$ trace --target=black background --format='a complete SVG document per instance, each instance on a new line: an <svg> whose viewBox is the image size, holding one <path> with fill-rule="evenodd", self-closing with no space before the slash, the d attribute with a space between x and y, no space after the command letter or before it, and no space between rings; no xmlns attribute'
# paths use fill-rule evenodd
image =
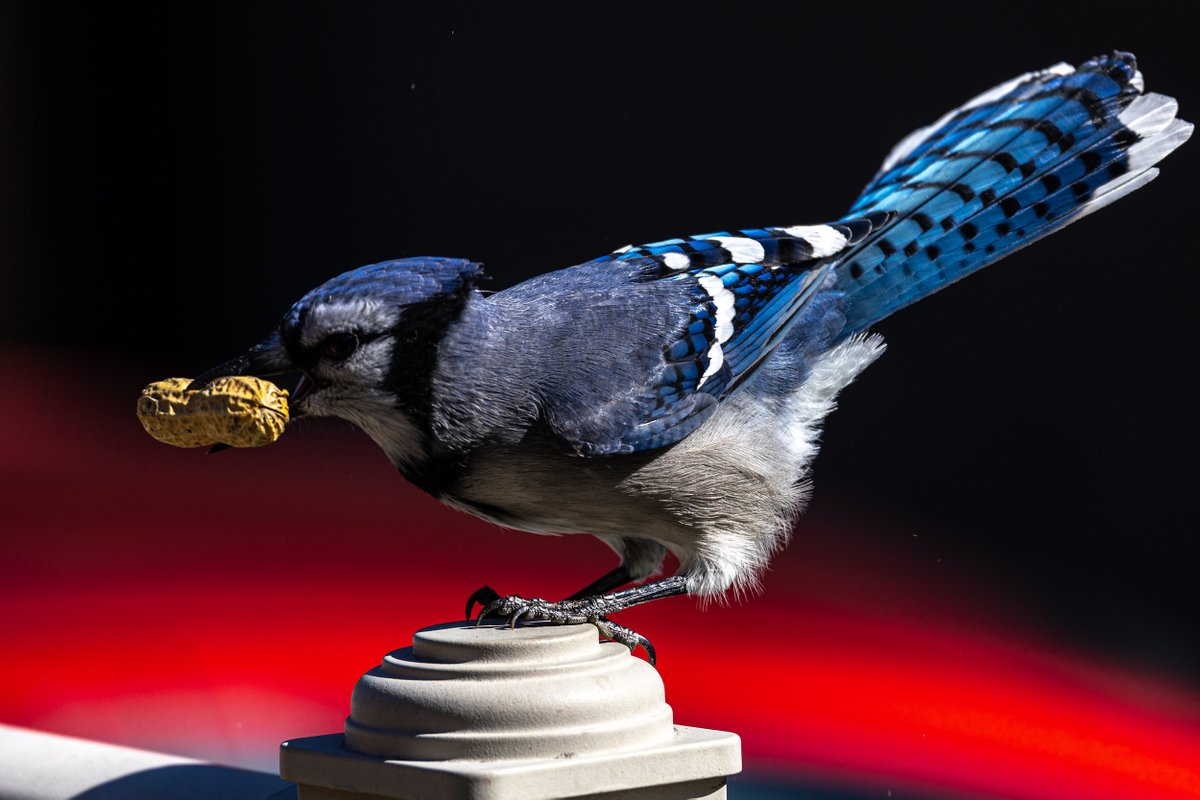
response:
<svg viewBox="0 0 1200 800"><path fill-rule="evenodd" d="M991 4L936 9L904 4L881 16L862 6L679 6L651 11L635 4L607 4L565 14L550 6L496 5L415 16L402 3L149 5L141 9L99 4L5 4L0 11L1 138L0 333L7 344L137 365L151 376L199 371L262 338L295 298L330 275L364 264L409 255L462 256L485 262L496 288L633 243L733 227L820 222L840 215L897 139L980 91L1024 71L1119 48L1137 52L1149 88L1179 97L1184 119L1199 116L1192 24L1165 16L1081 6L1060 12ZM879 325L890 352L842 397L817 466L816 507L830 502L913 525L932 560L987 565L1025 606L1042 610L1046 630L1074 644L1195 679L1200 676L1200 617L1191 504L1196 493L1195 181L1198 146L1194 141L1164 163L1161 179L1120 203Z"/></svg>

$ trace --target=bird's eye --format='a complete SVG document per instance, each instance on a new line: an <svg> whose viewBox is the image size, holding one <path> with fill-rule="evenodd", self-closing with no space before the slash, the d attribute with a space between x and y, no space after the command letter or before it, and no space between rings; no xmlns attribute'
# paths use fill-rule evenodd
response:
<svg viewBox="0 0 1200 800"><path fill-rule="evenodd" d="M344 360L354 353L359 345L359 340L356 334L349 332L344 332L331 335L324 339L320 346L320 351L323 357L336 361Z"/></svg>

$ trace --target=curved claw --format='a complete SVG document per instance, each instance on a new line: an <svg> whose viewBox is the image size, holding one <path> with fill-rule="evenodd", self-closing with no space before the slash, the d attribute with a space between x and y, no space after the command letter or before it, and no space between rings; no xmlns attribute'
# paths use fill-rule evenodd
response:
<svg viewBox="0 0 1200 800"><path fill-rule="evenodd" d="M472 618L472 613L473 609L476 604L485 607L500 599L500 595L494 590L490 586L484 585L471 594L467 601L465 613L465 619L469 622Z"/></svg>
<svg viewBox="0 0 1200 800"><path fill-rule="evenodd" d="M505 598L497 596L497 598L482 608L475 620L475 626L479 627L485 617L489 616L493 612L505 606Z"/></svg>
<svg viewBox="0 0 1200 800"><path fill-rule="evenodd" d="M656 667L657 658L655 649L651 642L645 637L635 632L635 634L638 638L638 643L647 654L648 662L652 667ZM631 653L632 653L635 648L631 648Z"/></svg>
<svg viewBox="0 0 1200 800"><path fill-rule="evenodd" d="M633 630L614 623L606 617L601 617L594 621L601 634L610 640L624 645L628 648L631 654L635 652L637 647L641 646L647 654L648 663L652 666L656 666L657 659L656 650L650 640Z"/></svg>
<svg viewBox="0 0 1200 800"><path fill-rule="evenodd" d="M619 595L548 603L540 598L523 598L515 595L503 597L488 586L483 586L471 595L467 602L466 615L469 622L475 605L479 604L481 608L474 625L479 628L485 618L494 614L500 617L507 617L508 627L513 630L522 619L547 620L560 624L576 624L586 621L594 623L604 638L625 645L633 654L640 645L646 653L648 662L651 666L656 666L657 660L656 650L650 640L635 631L612 622L606 615L610 610L621 610L626 605L610 601L626 599Z"/></svg>

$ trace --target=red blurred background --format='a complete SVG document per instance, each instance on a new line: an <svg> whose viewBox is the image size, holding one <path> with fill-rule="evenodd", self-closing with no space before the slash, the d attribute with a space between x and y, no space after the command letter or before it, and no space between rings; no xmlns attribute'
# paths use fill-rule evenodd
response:
<svg viewBox="0 0 1200 800"><path fill-rule="evenodd" d="M533 20L499 9L417 17L395 5L220 4L116 9L72 3L0 5L1 113L0 318L0 721L273 770L279 740L340 729L354 679L421 626L453 618L476 586L548 596L570 593L612 565L610 551L588 537L540 537L497 529L444 508L404 483L364 436L332 422L306 421L269 449L207 456L154 444L132 413L139 387L165 375L194 373L256 342L299 294L332 274L373 260L428 253L485 259L496 287L633 242L731 226L818 221L839 213L896 138L988 86L1028 69L1118 46L1138 52L1150 88L1180 96L1185 119L1199 110L1186 27L1161 19L1011 13L980 34L957 14L849 20L835 10L705 14L575 13ZM755 599L706 609L680 598L629 611L621 619L655 641L670 701L682 723L736 730L744 738L751 796L1096 798L1200 797L1200 611L1190 503L1196 476L1194 273L1190 241L1195 143L1167 160L1161 179L1130 199L881 325L891 349L845 396L827 431L811 509Z"/></svg>
<svg viewBox="0 0 1200 800"><path fill-rule="evenodd" d="M136 374L53 350L0 353L0 370L24 388L0 399L4 504L10 527L0 549L6 626L0 658L0 721L272 770L279 740L340 730L354 681L389 649L406 645L416 627L455 618L470 588L489 582L513 591L565 596L613 558L589 537L538 537L498 529L440 506L402 482L366 438L337 424L298 427L270 448L205 456L160 445L143 435L131 412ZM751 774L772 783L818 789L931 797L1193 797L1200 794L1200 696L1194 686L1065 646L1026 621L1040 613L977 564L941 565L902 524L822 507L805 520L802 534L766 577L763 595L736 606L697 609L685 598L631 610L621 619L652 637L677 721L741 733Z"/></svg>

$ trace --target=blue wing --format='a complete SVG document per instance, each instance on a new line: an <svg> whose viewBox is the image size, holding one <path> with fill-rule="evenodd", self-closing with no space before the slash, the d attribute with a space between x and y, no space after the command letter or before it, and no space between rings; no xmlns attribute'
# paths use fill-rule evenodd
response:
<svg viewBox="0 0 1200 800"><path fill-rule="evenodd" d="M671 285L680 291L633 299L622 310L632 332L621 340L632 348L615 354L610 366L619 379L587 383L572 376L550 391L549 429L570 449L583 455L633 452L673 445L701 424L723 399L743 386L788 335L815 336L817 350L863 329L895 311L1104 206L1147 183L1158 173L1152 166L1189 137L1193 126L1175 118L1177 106L1171 98L1143 92L1142 77L1131 54L1114 52L1073 67L1064 64L1024 75L990 90L901 141L845 217L827 225L720 232L625 248L574 270L594 270L595 291L602 295L623 275L626 288ZM664 303L674 315L661 325L638 326L635 315L660 312Z"/></svg>
<svg viewBox="0 0 1200 800"><path fill-rule="evenodd" d="M625 340L634 352L614 354L623 362L642 365L629 377L614 367L610 375L621 374L628 387L600 384L591 392L591 384L576 375L564 379L562 388L550 387L545 421L551 432L567 449L582 455L601 455L658 449L678 442L706 420L720 402L744 385L787 335L818 295L829 289L835 255L863 239L890 219L888 214L875 214L828 225L724 231L630 247L556 275L578 287L599 269L607 277L610 290L615 275L627 276L621 291L632 297L646 296L646 305L663 302L664 290L681 311L667 328L643 332L631 318ZM644 305L631 298L627 313L635 316Z"/></svg>

